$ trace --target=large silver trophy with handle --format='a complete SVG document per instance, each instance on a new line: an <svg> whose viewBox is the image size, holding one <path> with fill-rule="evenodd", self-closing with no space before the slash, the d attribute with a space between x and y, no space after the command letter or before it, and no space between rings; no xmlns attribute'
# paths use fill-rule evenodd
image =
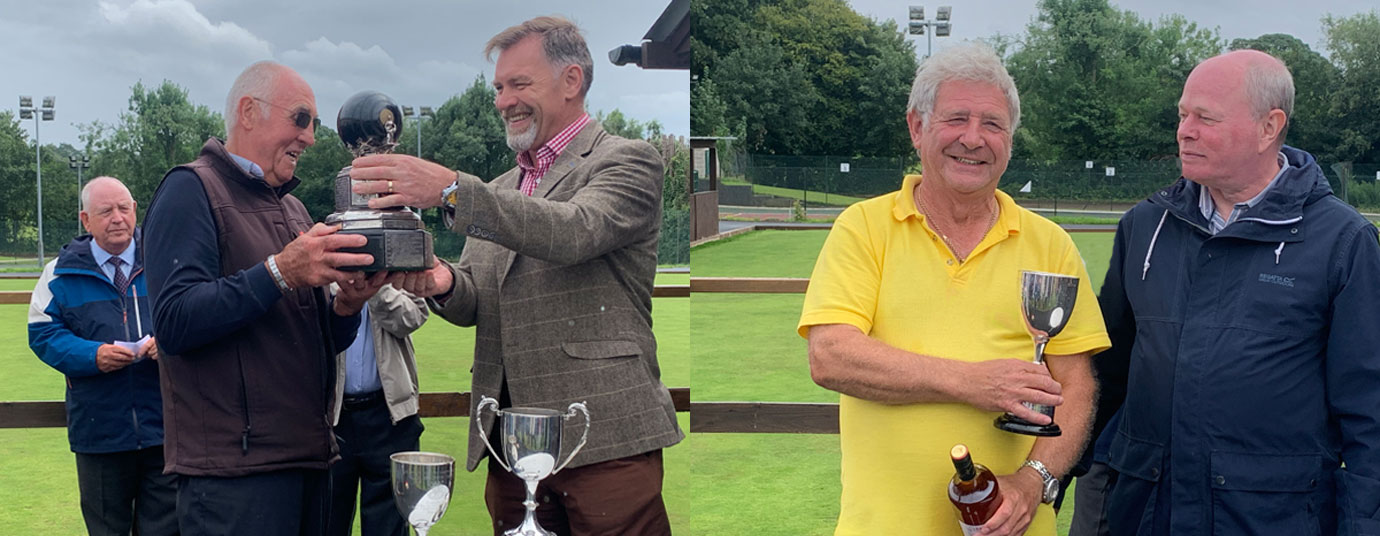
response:
<svg viewBox="0 0 1380 536"><path fill-rule="evenodd" d="M403 516L414 529L418 536L425 536L431 526L437 522L447 509L453 487L454 459L448 455L436 453L411 451L394 453L390 456L391 478L396 505Z"/></svg>
<svg viewBox="0 0 1380 536"><path fill-rule="evenodd" d="M535 520L536 492L539 481L562 470L576 455L587 441L590 424L589 412L583 403L571 403L566 413L543 408L519 407L499 410L497 400L482 395L473 419L479 435L497 463L523 480L526 485L525 518L518 527L504 532L504 536L557 536L552 532L543 529ZM561 433L565 422L578 413L584 416L585 431L564 462L557 464L561 449ZM486 408L492 409L500 423L499 445L503 452L502 457L495 453L483 426L481 417Z"/></svg>
<svg viewBox="0 0 1380 536"><path fill-rule="evenodd" d="M1035 351L1034 363L1044 365L1044 349L1051 338L1059 334L1068 322L1078 294L1079 277L1073 276L1025 270L1021 274L1022 309L1024 321L1028 331L1034 339ZM1037 425L1006 412L994 421L996 427L1006 431L1035 436L1061 436L1060 427L1053 422L1054 407L1026 402L1024 406L1052 418L1049 425Z"/></svg>

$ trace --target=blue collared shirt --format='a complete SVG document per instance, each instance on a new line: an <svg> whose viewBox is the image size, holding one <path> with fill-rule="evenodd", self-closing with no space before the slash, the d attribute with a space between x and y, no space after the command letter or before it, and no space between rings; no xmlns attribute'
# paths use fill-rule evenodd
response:
<svg viewBox="0 0 1380 536"><path fill-rule="evenodd" d="M99 246L96 240L92 239L90 242L90 246L93 257L97 265L112 283L114 282L115 268L107 262L111 257L118 256L123 262L120 269L128 281L135 259L135 242L132 237L130 244L126 247L124 251L118 255L111 254Z"/></svg>
<svg viewBox="0 0 1380 536"><path fill-rule="evenodd" d="M361 310L361 319L356 337L345 353L345 395L358 395L376 391L382 388L380 378L378 374L374 343L368 305Z"/></svg>
<svg viewBox="0 0 1380 536"><path fill-rule="evenodd" d="M259 165L248 159L236 154L226 151L232 158L243 170L257 178L262 179L264 178L264 171Z"/></svg>
<svg viewBox="0 0 1380 536"><path fill-rule="evenodd" d="M1277 173L1261 192L1247 201L1235 204L1227 218L1223 219L1216 210L1214 201L1207 186L1203 185L1200 190L1199 203L1200 210L1209 223L1209 232L1215 235L1228 225L1236 221L1250 208L1258 204L1271 189L1289 167L1287 159L1282 151L1276 156L1281 169Z"/></svg>

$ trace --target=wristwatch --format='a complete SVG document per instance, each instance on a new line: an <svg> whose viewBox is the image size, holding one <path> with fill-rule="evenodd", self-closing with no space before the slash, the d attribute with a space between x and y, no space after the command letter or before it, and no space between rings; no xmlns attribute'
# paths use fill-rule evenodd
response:
<svg viewBox="0 0 1380 536"><path fill-rule="evenodd" d="M1022 467L1029 467L1035 470L1043 480L1041 503L1052 504L1058 496L1060 481L1052 475L1041 461L1031 459L1025 462Z"/></svg>
<svg viewBox="0 0 1380 536"><path fill-rule="evenodd" d="M440 204L443 225L448 229L452 227L454 222L454 217L458 201L459 173L457 170L457 180L442 190L441 197L441 206Z"/></svg>

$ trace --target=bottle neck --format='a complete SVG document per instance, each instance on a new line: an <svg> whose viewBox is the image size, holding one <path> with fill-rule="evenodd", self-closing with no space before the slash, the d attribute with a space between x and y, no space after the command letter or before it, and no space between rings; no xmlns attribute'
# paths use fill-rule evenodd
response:
<svg viewBox="0 0 1380 536"><path fill-rule="evenodd" d="M958 478L963 481L971 481L976 478L977 472L971 459L971 455L966 455L961 458L953 459L953 463L957 471Z"/></svg>

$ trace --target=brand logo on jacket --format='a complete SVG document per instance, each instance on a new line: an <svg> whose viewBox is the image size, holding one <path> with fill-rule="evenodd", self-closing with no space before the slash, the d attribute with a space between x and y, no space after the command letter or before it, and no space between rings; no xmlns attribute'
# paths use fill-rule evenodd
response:
<svg viewBox="0 0 1380 536"><path fill-rule="evenodd" d="M1282 276L1273 274L1260 273L1258 279L1259 282L1269 283L1293 288L1295 285L1295 278Z"/></svg>

